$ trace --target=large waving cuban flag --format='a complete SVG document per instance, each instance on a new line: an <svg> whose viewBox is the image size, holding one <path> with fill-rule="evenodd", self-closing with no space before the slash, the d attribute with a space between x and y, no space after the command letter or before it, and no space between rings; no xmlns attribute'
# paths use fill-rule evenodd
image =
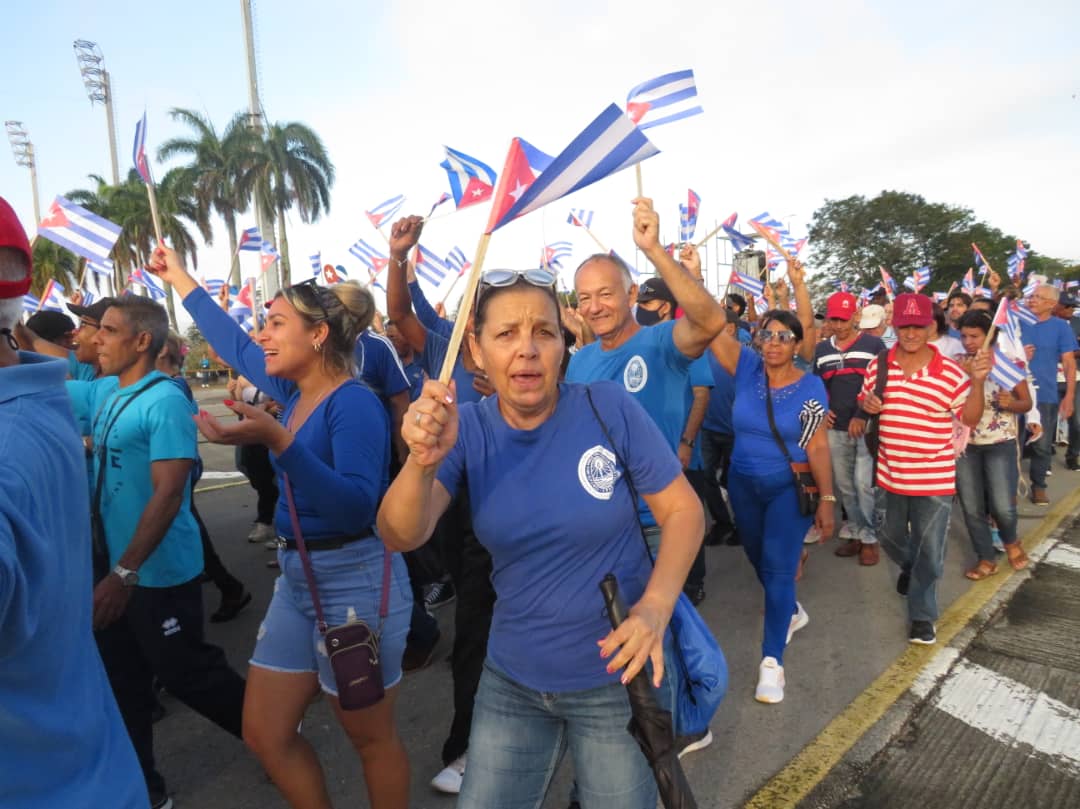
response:
<svg viewBox="0 0 1080 809"><path fill-rule="evenodd" d="M445 147L446 159L439 164L447 173L456 207L460 209L490 199L496 180L496 174L490 167L476 159L449 147Z"/></svg>
<svg viewBox="0 0 1080 809"><path fill-rule="evenodd" d="M493 215L485 232L490 233L517 218L659 153L645 135L615 104L611 104L580 134L550 164L529 186L516 196L517 187L509 187L506 177L502 178L492 211ZM497 202L505 196L513 197L515 201L499 215L494 216L501 207Z"/></svg>
<svg viewBox="0 0 1080 809"><path fill-rule="evenodd" d="M121 227L58 195L51 205L48 213L38 226L39 235L85 258L102 262L106 262L121 232Z"/></svg>

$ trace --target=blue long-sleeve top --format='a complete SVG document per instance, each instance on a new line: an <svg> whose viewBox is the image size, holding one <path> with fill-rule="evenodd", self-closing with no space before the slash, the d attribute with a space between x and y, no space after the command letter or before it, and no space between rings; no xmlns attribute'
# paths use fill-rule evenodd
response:
<svg viewBox="0 0 1080 809"><path fill-rule="evenodd" d="M448 349L454 326L454 322L439 316L424 295L418 282L412 281L409 286L414 311L418 320L427 331L424 350L419 355L420 364L429 377L438 378ZM482 397L473 387L473 375L466 370L459 351L451 376L457 385L457 393L459 402L479 401ZM462 350L467 350L463 341Z"/></svg>
<svg viewBox="0 0 1080 809"><path fill-rule="evenodd" d="M295 435L292 444L280 456L271 455L282 492L274 515L277 533L294 539L282 477L287 474L291 483L300 526L306 541L372 533L379 502L388 485L389 422L377 395L356 381L343 383L317 406ZM202 333L221 358L274 400L284 404L283 421L287 424L299 398L299 391L294 382L266 374L264 352L222 308L201 288L187 295L183 303Z"/></svg>
<svg viewBox="0 0 1080 809"><path fill-rule="evenodd" d="M448 340L453 332L453 322L438 315L424 294L418 281L413 281L408 285L415 314L420 323L429 331L440 335Z"/></svg>

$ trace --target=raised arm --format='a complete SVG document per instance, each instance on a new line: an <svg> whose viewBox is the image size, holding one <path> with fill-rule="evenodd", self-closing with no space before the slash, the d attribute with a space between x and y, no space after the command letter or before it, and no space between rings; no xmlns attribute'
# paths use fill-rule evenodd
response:
<svg viewBox="0 0 1080 809"><path fill-rule="evenodd" d="M399 220L392 225L389 243L390 253L386 291L388 319L394 323L415 352L422 352L425 346L427 331L418 319L413 311L406 273L409 254L415 247L419 240L423 225L422 219L417 216L410 216Z"/></svg>
<svg viewBox="0 0 1080 809"><path fill-rule="evenodd" d="M799 353L805 361L812 363L817 341L816 337L817 333L812 303L805 279L805 266L797 259L788 266L788 276L791 282L795 298L796 314L802 326L804 334Z"/></svg>
<svg viewBox="0 0 1080 809"><path fill-rule="evenodd" d="M648 198L635 199L633 219L633 233L635 242L666 283L685 315L676 322L672 336L676 346L686 357L695 358L700 357L727 322L722 308L688 270L667 254L659 240L659 218ZM683 251L695 255L697 249L689 246Z"/></svg>

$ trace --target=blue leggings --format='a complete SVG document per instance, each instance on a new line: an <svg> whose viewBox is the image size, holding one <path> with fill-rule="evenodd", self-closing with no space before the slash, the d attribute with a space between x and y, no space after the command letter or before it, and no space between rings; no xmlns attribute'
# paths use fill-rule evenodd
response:
<svg viewBox="0 0 1080 809"><path fill-rule="evenodd" d="M791 470L785 469L774 474L747 475L732 467L729 472L728 493L742 545L765 591L765 617L762 656L775 658L781 665L791 618L796 611L795 578L805 537L814 519L799 514L798 499Z"/></svg>

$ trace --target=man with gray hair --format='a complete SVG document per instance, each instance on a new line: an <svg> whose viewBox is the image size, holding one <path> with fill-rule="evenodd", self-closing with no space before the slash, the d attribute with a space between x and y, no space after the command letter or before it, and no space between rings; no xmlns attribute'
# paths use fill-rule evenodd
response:
<svg viewBox="0 0 1080 809"><path fill-rule="evenodd" d="M152 739L153 679L193 709L240 739L244 680L228 666L222 650L205 642L200 577L204 564L200 535L191 512L189 478L197 450L194 407L169 377L154 368L168 334L168 319L163 307L147 298L128 296L118 299L106 310L94 339L102 377L92 382L71 381L67 383L76 414L84 421L84 434L91 435L94 455L91 510L96 560L93 617L99 650L146 779L152 807L171 807L162 776L155 770Z"/></svg>
<svg viewBox="0 0 1080 809"><path fill-rule="evenodd" d="M4 807L99 806L145 809L148 797L136 758L92 640L89 506L82 446L64 387L67 362L27 352L16 353L12 331L21 315L22 297L30 288L31 249L21 225L9 204L0 197L0 456L5 460L0 468L0 749L4 750L0 771Z"/></svg>

